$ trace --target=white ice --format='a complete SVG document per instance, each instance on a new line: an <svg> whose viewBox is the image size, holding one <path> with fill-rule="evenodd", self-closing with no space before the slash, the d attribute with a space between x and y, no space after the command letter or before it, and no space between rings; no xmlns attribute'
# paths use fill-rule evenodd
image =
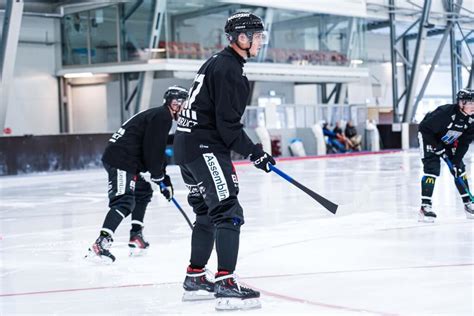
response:
<svg viewBox="0 0 474 316"><path fill-rule="evenodd" d="M417 152L377 155L278 162L278 167L320 194L341 205L335 216L326 211L313 200L275 174L265 174L250 165L237 165L241 189L240 198L246 217L246 224L242 227L241 242L237 271L244 283L262 291L262 309L236 313L240 315L296 315L380 315L474 315L474 274L473 221L465 218L462 205L451 176L444 165L434 193L434 205L439 217L435 224L418 223L417 216L420 200L421 165ZM0 214L0 315L33 314L64 315L76 314L119 315L215 314L214 301L181 303L182 283L190 252L190 229L175 207L156 192L147 214L145 236L152 245L146 257L129 258L127 246L130 218L125 219L117 230L112 251L118 259L112 266L99 266L82 260L86 251L97 236L107 210L107 182L105 170L80 171L39 174L0 178L1 197ZM167 168L175 184L176 198L192 218L192 213L186 202L186 191L176 166ZM216 258L214 253L208 266L215 270ZM467 159L468 169L472 170L471 160Z"/></svg>

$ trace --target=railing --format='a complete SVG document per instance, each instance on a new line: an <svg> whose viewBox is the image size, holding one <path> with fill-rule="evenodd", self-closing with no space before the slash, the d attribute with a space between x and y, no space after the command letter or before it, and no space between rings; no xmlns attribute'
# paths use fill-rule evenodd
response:
<svg viewBox="0 0 474 316"><path fill-rule="evenodd" d="M283 105L262 107L258 106L248 106L243 116L242 121L245 127L254 128L262 126L269 128L306 128L311 127L315 124L324 121L333 126L337 121L347 121L351 120L357 125L365 123L367 116L367 106L364 104L319 104L307 105L281 104Z"/></svg>

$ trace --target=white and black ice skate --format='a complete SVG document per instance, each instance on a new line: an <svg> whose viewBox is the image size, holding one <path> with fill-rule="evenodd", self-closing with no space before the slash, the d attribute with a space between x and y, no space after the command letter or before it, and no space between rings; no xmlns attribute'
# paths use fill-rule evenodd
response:
<svg viewBox="0 0 474 316"><path fill-rule="evenodd" d="M101 235L97 239L92 246L88 250L88 254L84 257L91 261L99 263L110 264L115 261L115 256L112 255L109 250L112 244L113 240L112 236L108 236Z"/></svg>
<svg viewBox="0 0 474 316"><path fill-rule="evenodd" d="M423 204L420 209L419 214L419 222L423 222L432 223L435 221L436 216L435 212L432 211L432 206L427 204Z"/></svg>
<svg viewBox="0 0 474 316"><path fill-rule="evenodd" d="M261 304L259 299L260 293L252 289L244 287L239 284L238 277L234 274L227 274L222 276L216 275L215 282L215 291L216 301L215 310L240 310L260 308Z"/></svg>
<svg viewBox="0 0 474 316"><path fill-rule="evenodd" d="M464 204L464 208L467 219L474 219L474 203L470 202Z"/></svg>
<svg viewBox="0 0 474 316"><path fill-rule="evenodd" d="M128 244L130 251L130 256L140 256L145 255L149 247L149 243L143 238L143 234L141 229L140 231L136 232L131 231L130 234L130 239Z"/></svg>
<svg viewBox="0 0 474 316"><path fill-rule="evenodd" d="M184 301L208 300L215 298L214 293L214 282L212 274L209 270L205 269L195 269L188 267L185 279L183 283L184 293L182 299Z"/></svg>

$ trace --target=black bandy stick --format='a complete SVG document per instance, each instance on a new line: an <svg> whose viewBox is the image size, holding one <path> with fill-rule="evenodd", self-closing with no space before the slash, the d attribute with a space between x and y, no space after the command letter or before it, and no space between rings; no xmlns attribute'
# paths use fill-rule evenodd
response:
<svg viewBox="0 0 474 316"><path fill-rule="evenodd" d="M184 211L178 203L174 197L173 196L172 201L181 213L187 222L192 231L193 230L193 226L190 220Z"/></svg>
<svg viewBox="0 0 474 316"><path fill-rule="evenodd" d="M270 164L269 165L270 169L277 174L307 194L319 203L325 208L329 211L335 215L337 210L338 206L338 205L330 201L318 194L306 187L289 176L276 167Z"/></svg>
<svg viewBox="0 0 474 316"><path fill-rule="evenodd" d="M191 229L192 230L193 230L193 226L189 218L179 204L173 196L171 199L171 200L178 209L185 219ZM162 183L160 183L160 187L163 188L167 187Z"/></svg>
<svg viewBox="0 0 474 316"><path fill-rule="evenodd" d="M455 175L454 167L452 163L449 158L445 155L441 158L443 158L451 171L456 180L463 188L469 196L472 203L473 201L474 203L474 197L470 191L468 187L464 181L461 176L457 177Z"/></svg>

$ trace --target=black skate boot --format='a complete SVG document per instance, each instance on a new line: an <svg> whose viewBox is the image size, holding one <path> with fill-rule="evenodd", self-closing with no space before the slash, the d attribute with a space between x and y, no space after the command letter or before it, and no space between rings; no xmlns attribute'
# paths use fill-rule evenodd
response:
<svg viewBox="0 0 474 316"><path fill-rule="evenodd" d="M130 251L130 256L140 256L145 255L149 247L149 243L143 238L143 234L142 230L141 230L134 232L135 231L130 231L130 239L128 244Z"/></svg>
<svg viewBox="0 0 474 316"><path fill-rule="evenodd" d="M474 219L474 204L471 202L469 202L464 204L464 208L466 215L467 219Z"/></svg>
<svg viewBox="0 0 474 316"><path fill-rule="evenodd" d="M260 292L244 287L239 284L238 277L234 274L223 273L221 272L216 275L215 282L215 291L216 301L215 310L238 310L260 308L261 304L259 299L260 295Z"/></svg>
<svg viewBox="0 0 474 316"><path fill-rule="evenodd" d="M92 246L88 249L88 253L85 258L94 262L109 264L113 263L115 260L115 256L112 255L109 250L113 242L113 238L109 235L105 235L101 233L101 234L96 240Z"/></svg>
<svg viewBox="0 0 474 316"><path fill-rule="evenodd" d="M185 281L184 279L183 287L185 291L182 298L183 302L184 301L207 300L215 298L214 293L214 281L212 277L212 273L206 269L194 269L188 266Z"/></svg>
<svg viewBox="0 0 474 316"><path fill-rule="evenodd" d="M436 216L435 212L432 211L432 206L428 204L422 204L419 213L419 222L422 222L433 223L435 219L438 216Z"/></svg>

